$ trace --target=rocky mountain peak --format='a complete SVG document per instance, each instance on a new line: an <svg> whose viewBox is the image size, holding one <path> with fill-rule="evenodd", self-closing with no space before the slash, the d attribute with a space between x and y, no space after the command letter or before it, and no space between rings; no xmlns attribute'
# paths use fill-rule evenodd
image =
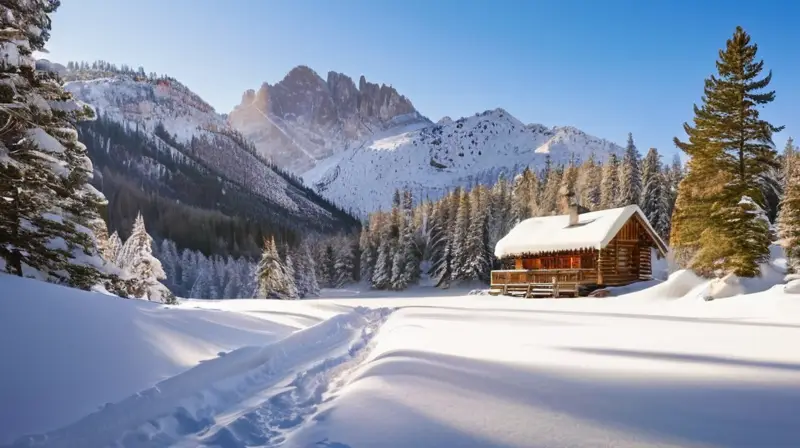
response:
<svg viewBox="0 0 800 448"><path fill-rule="evenodd" d="M229 114L229 123L252 140L263 154L273 159L279 165L300 173L314 166L316 161L334 154L356 141L362 141L376 132L385 130L396 125L395 119L402 116L404 125L410 122L431 123L418 113L409 99L397 92L392 86L368 82L362 74L357 87L351 76L333 71L328 72L326 80L308 66L301 65L290 70L284 78L273 86L265 82L258 91L249 90L244 93L241 104Z"/></svg>

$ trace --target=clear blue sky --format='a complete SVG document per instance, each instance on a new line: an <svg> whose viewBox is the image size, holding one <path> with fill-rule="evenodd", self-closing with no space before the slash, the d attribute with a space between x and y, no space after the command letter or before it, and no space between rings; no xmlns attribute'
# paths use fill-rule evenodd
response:
<svg viewBox="0 0 800 448"><path fill-rule="evenodd" d="M229 112L246 89L257 88L264 82L276 83L293 67L305 63L323 76L333 70L393 85L434 121L446 115L455 118L501 106L524 122L575 126L597 136L622 143L631 131L642 153L652 145L669 154L676 152L671 137L683 136L682 123L692 118L692 104L700 99L704 78L713 72L717 52L740 23L752 36L768 69L773 69L777 100L765 109L762 116L788 128L774 139L780 150L789 134L800 138L800 13L800 1L597 0L515 1L445 0L66 0L54 18L49 58L57 61L102 59L176 77L222 112Z"/></svg>

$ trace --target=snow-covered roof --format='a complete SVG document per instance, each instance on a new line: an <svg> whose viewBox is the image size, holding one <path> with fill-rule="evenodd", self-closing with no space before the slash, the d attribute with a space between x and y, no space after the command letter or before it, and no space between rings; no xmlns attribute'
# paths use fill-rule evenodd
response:
<svg viewBox="0 0 800 448"><path fill-rule="evenodd" d="M569 215L562 215L530 218L521 222L496 244L495 255L499 258L529 254L585 249L602 249L614 238L628 220L635 214L639 216L661 252L666 253L667 246L658 236L639 207L635 205L580 214L577 226L569 226Z"/></svg>

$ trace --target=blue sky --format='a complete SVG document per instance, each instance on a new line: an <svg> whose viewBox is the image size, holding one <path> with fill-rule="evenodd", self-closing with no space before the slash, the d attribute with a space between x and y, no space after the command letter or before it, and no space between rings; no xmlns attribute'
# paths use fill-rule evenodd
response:
<svg viewBox="0 0 800 448"><path fill-rule="evenodd" d="M682 122L692 119L692 105L701 98L704 77L714 72L717 53L738 24L744 27L759 45L759 55L774 73L772 86L777 92L777 100L763 110L763 116L787 129L774 139L780 149L790 134L800 139L800 32L796 19L800 14L800 4L789 0L756 2L673 0L560 0L556 1L352 0L66 0L54 16L49 58L57 61L101 59L174 76L212 104L220 112L229 112L245 90L277 82L293 67L304 63L323 75L332 70L393 85L431 119L466 116L500 106L524 122L575 126L591 134L623 144L631 131L641 152L653 146L668 154L676 152L671 137L683 137Z"/></svg>

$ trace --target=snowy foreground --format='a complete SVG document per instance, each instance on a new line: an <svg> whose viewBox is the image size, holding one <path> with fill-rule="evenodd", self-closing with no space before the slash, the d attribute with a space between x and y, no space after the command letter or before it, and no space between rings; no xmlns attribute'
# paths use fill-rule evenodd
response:
<svg viewBox="0 0 800 448"><path fill-rule="evenodd" d="M429 288L399 296L368 297L366 291L349 297L302 301L191 301L172 307L81 292L30 280L0 276L0 446L125 447L267 446L320 447L491 447L796 446L800 437L797 413L800 393L800 295L785 294L781 285L763 292L707 302L699 298L708 288L696 279L678 276L645 290L606 299L527 300L475 295L426 297Z"/></svg>

